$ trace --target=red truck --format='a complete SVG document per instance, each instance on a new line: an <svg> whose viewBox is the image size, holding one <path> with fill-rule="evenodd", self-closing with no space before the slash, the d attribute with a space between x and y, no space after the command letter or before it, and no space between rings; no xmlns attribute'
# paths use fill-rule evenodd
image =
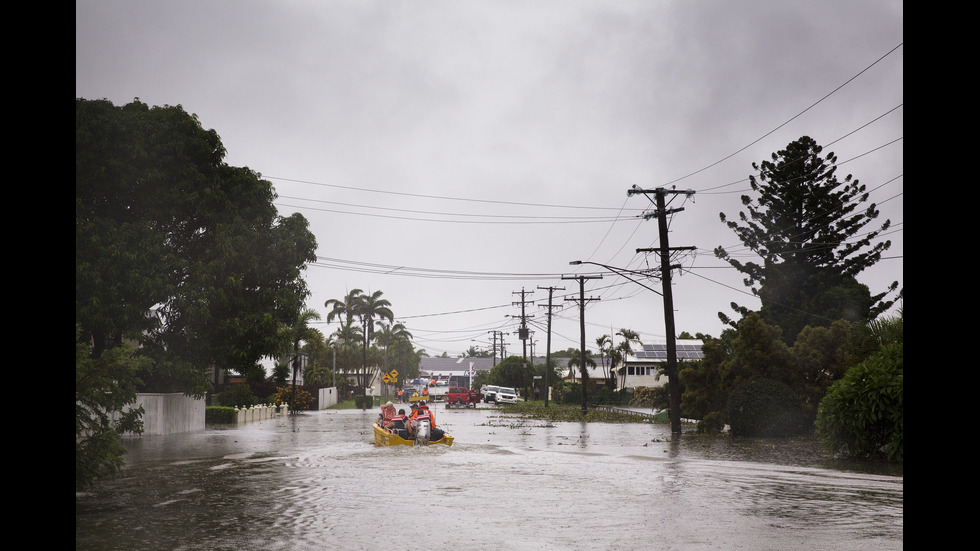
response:
<svg viewBox="0 0 980 551"><path fill-rule="evenodd" d="M464 387L450 387L446 396L447 408L459 407L474 408L479 400L479 393L475 390L470 390Z"/></svg>

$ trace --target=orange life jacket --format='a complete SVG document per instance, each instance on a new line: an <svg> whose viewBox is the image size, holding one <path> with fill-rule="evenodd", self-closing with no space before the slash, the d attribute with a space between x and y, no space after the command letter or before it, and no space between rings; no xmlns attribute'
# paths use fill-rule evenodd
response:
<svg viewBox="0 0 980 551"><path fill-rule="evenodd" d="M435 418L434 414L429 410L427 406L419 406L416 411L413 415L412 419L426 419L430 421L430 427L435 427Z"/></svg>

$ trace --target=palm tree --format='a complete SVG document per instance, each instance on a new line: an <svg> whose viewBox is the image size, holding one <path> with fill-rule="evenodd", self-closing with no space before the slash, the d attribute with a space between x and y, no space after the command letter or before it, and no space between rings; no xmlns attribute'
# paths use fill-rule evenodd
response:
<svg viewBox="0 0 980 551"><path fill-rule="evenodd" d="M361 317L362 323L364 343L363 353L362 372L366 379L367 371L367 350L374 336L374 321L376 317L380 320L387 319L390 323L394 322L394 317L388 300L381 298L383 292L379 290L369 295L365 295L361 294L357 299L357 304L355 308L355 313ZM361 382L366 394L366 381L362 379Z"/></svg>
<svg viewBox="0 0 980 551"><path fill-rule="evenodd" d="M615 334L624 338L623 342L616 346L616 350L620 353L623 360L634 352L632 345L633 343L637 343L641 344L638 333L630 329L622 328ZM621 388L625 388L626 378L625 369L620 382Z"/></svg>
<svg viewBox="0 0 980 551"><path fill-rule="evenodd" d="M580 366L582 354L578 351L575 352L568 361L568 366L573 382L575 378L574 373L574 367L580 367L580 372L586 368ZM586 367L592 366L593 368L597 365L592 357L592 352L587 350L585 353L585 359Z"/></svg>
<svg viewBox="0 0 980 551"><path fill-rule="evenodd" d="M325 307L329 309L327 316L327 323L332 322L335 318L339 318L346 322L347 327L352 326L354 320L357 315L357 308L360 302L363 291L359 289L353 289L342 299L330 299L325 302Z"/></svg>
<svg viewBox="0 0 980 551"><path fill-rule="evenodd" d="M306 354L308 360L308 364L304 371L304 382L308 384L315 384L317 385L328 382L328 371L327 366L329 365L328 356L330 348L326 338L320 330L311 327L309 328L310 336L300 349L301 353Z"/></svg>
<svg viewBox="0 0 980 551"><path fill-rule="evenodd" d="M392 325L381 322L379 325L380 329L374 337L376 342L384 348L384 371L388 372L388 348L401 340L409 341L413 335L405 328L403 324L399 323ZM399 379L401 378L401 374L399 374Z"/></svg>
<svg viewBox="0 0 980 551"><path fill-rule="evenodd" d="M345 385L348 381L347 376L349 374L351 365L354 363L350 349L352 344L361 342L362 338L362 332L360 327L341 320L340 327L330 336L334 343L339 343L341 347L340 361L343 368Z"/></svg>
<svg viewBox="0 0 980 551"><path fill-rule="evenodd" d="M399 340L411 340L413 336L401 323L395 323L393 326L382 322L379 325L380 329L374 337L374 340L386 350L386 357L388 347L392 345Z"/></svg>
<svg viewBox="0 0 980 551"><path fill-rule="evenodd" d="M359 310L361 302L363 299L363 291L359 289L353 289L348 291L347 295L341 299L330 299L325 302L325 307L328 308L327 321L328 323L336 319L340 320L341 328L337 331L345 333L339 336L345 339L346 343L362 342L363 332L358 331L357 340L348 339L356 329L354 323L359 316ZM357 376L359 383L361 379L359 372Z"/></svg>
<svg viewBox="0 0 980 551"><path fill-rule="evenodd" d="M602 335L595 340L598 348L603 369L604 376L608 381L609 375L605 360L606 351L612 346L612 338L608 335Z"/></svg>
<svg viewBox="0 0 980 551"><path fill-rule="evenodd" d="M292 346L292 394L290 400L291 404L295 404L295 395L296 379L299 366L300 348L301 341L310 341L320 333L309 327L309 323L313 320L317 320L321 319L319 313L311 309L304 309L293 324L288 333Z"/></svg>

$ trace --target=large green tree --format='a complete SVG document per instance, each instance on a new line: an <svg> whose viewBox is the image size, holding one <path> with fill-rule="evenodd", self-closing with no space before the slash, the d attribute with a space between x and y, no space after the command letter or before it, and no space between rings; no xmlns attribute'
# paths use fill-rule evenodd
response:
<svg viewBox="0 0 980 551"><path fill-rule="evenodd" d="M387 350L388 358L388 368L397 370L399 374L398 378L402 385L407 381L418 378L421 369L419 369L421 356L420 351L417 351L408 339L397 339L391 344Z"/></svg>
<svg viewBox="0 0 980 551"><path fill-rule="evenodd" d="M200 395L206 390L211 369L230 369L245 374L263 357L279 352L279 325L294 323L309 292L301 274L306 264L315 260L316 241L302 215L280 216L273 202L275 195L272 185L251 169L228 166L223 160L226 152L216 131L203 129L198 119L178 106L150 107L138 101L118 107L108 101L76 99L76 322L82 326L82 339L91 343L93 358L127 340L140 344L139 353L154 360L152 367L139 371L143 391L180 391Z"/></svg>
<svg viewBox="0 0 980 551"><path fill-rule="evenodd" d="M487 383L492 385L503 386L514 388L520 388L525 378L525 367L524 358L517 356L509 356L491 369L487 378Z"/></svg>
<svg viewBox="0 0 980 551"><path fill-rule="evenodd" d="M786 343L791 343L805 326L826 326L838 319L867 322L893 306L894 300L889 298L899 285L896 281L880 294L872 295L868 287L855 280L861 272L881 259L881 254L890 247L890 241L877 241L880 234L891 226L888 219L877 229L867 226L880 215L874 203L865 205L869 196L866 187L848 175L840 181L837 176L836 156L832 153L823 154L823 148L809 137L803 136L772 156L772 160L752 165L759 174L750 176L750 185L754 194L741 196L747 212L740 212L737 220L729 220L723 212L720 219L734 231L746 248L760 258L759 262L738 260L743 254L732 254L723 247L717 247L714 253L745 275L744 283L762 300L760 312L767 323L781 327ZM749 310L733 302L732 308L744 317ZM720 318L734 327L737 321L720 312Z"/></svg>
<svg viewBox="0 0 980 551"><path fill-rule="evenodd" d="M839 320L828 327L807 328L800 333L793 346L787 346L783 340L780 328L766 323L758 312L752 312L739 322L737 330L726 330L720 339L709 339L703 344L704 359L683 369L680 374L683 391L681 407L684 414L702 420L701 430L717 430L728 421L726 411L730 398L740 389L761 381L777 382L792 391L799 400L798 407L803 421L810 422L815 418L818 405L830 386L842 377L848 365L852 329L848 322Z"/></svg>

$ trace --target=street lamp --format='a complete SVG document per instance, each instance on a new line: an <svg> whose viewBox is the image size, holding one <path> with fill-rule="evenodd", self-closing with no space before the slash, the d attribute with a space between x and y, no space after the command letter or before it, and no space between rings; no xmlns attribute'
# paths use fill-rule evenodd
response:
<svg viewBox="0 0 980 551"><path fill-rule="evenodd" d="M617 268L603 264L589 261L574 260L569 262L570 265L577 265L588 264L598 266L609 270L614 273L639 285L663 297L662 293L626 275L626 273L630 273L640 275L648 275L641 272Z"/></svg>

